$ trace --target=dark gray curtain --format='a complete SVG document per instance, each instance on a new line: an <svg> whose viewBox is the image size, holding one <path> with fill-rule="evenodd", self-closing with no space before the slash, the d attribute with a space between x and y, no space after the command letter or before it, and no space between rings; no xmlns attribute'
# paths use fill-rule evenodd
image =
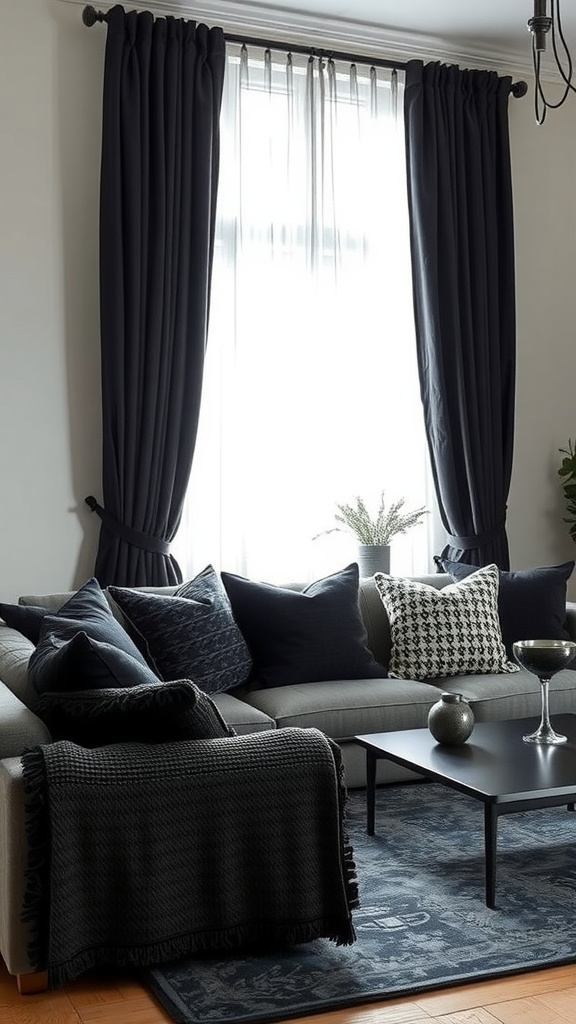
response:
<svg viewBox="0 0 576 1024"><path fill-rule="evenodd" d="M171 17L154 19L151 13L126 12L118 5L109 11L104 74L100 222L101 341L103 433L103 508L92 496L85 500L102 519L95 574L102 585L162 585L180 582L181 574L169 551L169 543L177 531L190 472L197 430L207 329L219 155L219 122L226 48L222 30Z"/></svg>
<svg viewBox="0 0 576 1024"><path fill-rule="evenodd" d="M494 562L502 569L510 568L505 521L513 452L515 368L515 304L513 218L508 122L508 104L511 80L491 72L462 70L435 63L412 61L407 66L405 92L405 122L414 301L420 383L429 449L440 512L447 535L446 557L478 566Z"/></svg>

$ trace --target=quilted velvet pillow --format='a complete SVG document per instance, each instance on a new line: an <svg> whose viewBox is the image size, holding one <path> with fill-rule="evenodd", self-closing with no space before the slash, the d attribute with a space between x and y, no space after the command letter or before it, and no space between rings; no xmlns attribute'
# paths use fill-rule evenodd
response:
<svg viewBox="0 0 576 1024"><path fill-rule="evenodd" d="M358 565L353 563L341 571L313 583L302 592L250 580L223 571L222 579L230 598L234 615L247 642L254 660L253 682L264 687L268 687L325 680L386 677L386 670L376 662L366 643L367 637L358 602L359 578Z"/></svg>
<svg viewBox="0 0 576 1024"><path fill-rule="evenodd" d="M567 628L566 617L567 582L573 571L575 562L570 561L556 566L534 568L520 571L499 571L498 610L503 641L510 655L514 641L522 639L571 639ZM474 566L456 562L440 557L438 561L444 570L450 574L455 581L461 581L477 570Z"/></svg>
<svg viewBox="0 0 576 1024"><path fill-rule="evenodd" d="M153 683L139 685L126 689L77 690L70 692L47 692L40 697L35 712L47 725L55 741L65 739L85 747L95 747L115 743L133 742L156 743L224 737L234 735L234 730L226 724L213 701L188 679L166 683L157 680Z"/></svg>
<svg viewBox="0 0 576 1024"><path fill-rule="evenodd" d="M378 573L373 577L389 618L392 644L389 671L391 677L419 680L464 674L503 673L519 671L518 666L509 660L502 639L497 608L498 590L498 569L494 564L477 570L463 581L439 589L422 583Z"/></svg>
<svg viewBox="0 0 576 1024"><path fill-rule="evenodd" d="M124 616L131 635L156 673L165 680L192 678L205 693L216 693L228 690L246 682L251 670L252 660L244 638L234 618L226 591L212 566L208 566L198 576L180 586L172 596L159 595L128 588L109 587L109 592Z"/></svg>
<svg viewBox="0 0 576 1024"><path fill-rule="evenodd" d="M92 578L54 614L47 614L43 619L37 646L30 658L28 669L30 682L38 694L50 690L85 689L89 687L131 686L139 683L158 680L147 664L146 660L115 617L97 581Z"/></svg>

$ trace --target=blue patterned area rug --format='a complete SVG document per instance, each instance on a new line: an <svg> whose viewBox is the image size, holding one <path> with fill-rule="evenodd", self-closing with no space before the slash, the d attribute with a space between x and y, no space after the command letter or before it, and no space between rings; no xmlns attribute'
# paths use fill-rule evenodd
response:
<svg viewBox="0 0 576 1024"><path fill-rule="evenodd" d="M365 792L351 791L348 804L348 828L355 852L361 905L353 914L358 940L348 948L323 940L255 956L191 959L148 971L144 980L177 1024L253 1024L283 1020L437 988L576 961L576 815L561 807L500 817L499 823L496 910L489 910L484 903L484 816L482 803L435 784L408 784L378 788L375 837L365 833Z"/></svg>

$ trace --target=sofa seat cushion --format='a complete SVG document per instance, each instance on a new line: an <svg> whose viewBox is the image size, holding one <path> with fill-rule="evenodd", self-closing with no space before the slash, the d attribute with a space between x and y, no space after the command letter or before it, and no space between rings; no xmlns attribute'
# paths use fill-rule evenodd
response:
<svg viewBox="0 0 576 1024"><path fill-rule="evenodd" d="M352 739L354 735L407 728L426 727L429 708L440 698L440 690L428 683L402 679L355 679L303 683L251 691L243 698L276 721L277 727L297 726L318 728L334 740L340 742Z"/></svg>
<svg viewBox="0 0 576 1024"><path fill-rule="evenodd" d="M503 720L533 717L539 720L541 712L541 687L537 677L523 669L513 675L504 674L484 675L467 675L435 680L436 685L444 691L461 693L470 703L477 721ZM555 713L574 713L576 706L576 670L566 669L556 674L552 679L550 685L550 712L552 719Z"/></svg>
<svg viewBox="0 0 576 1024"><path fill-rule="evenodd" d="M232 694L223 692L212 695L213 702L219 710L226 723L234 729L237 734L247 734L277 728L274 719L264 712L240 699Z"/></svg>

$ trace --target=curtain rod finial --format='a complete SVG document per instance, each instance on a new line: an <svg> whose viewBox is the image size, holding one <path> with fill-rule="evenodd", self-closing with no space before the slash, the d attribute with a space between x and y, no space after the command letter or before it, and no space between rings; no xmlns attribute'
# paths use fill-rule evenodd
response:
<svg viewBox="0 0 576 1024"><path fill-rule="evenodd" d="M94 7L90 5L84 7L82 14L82 20L85 26L92 27L99 20L98 14Z"/></svg>

